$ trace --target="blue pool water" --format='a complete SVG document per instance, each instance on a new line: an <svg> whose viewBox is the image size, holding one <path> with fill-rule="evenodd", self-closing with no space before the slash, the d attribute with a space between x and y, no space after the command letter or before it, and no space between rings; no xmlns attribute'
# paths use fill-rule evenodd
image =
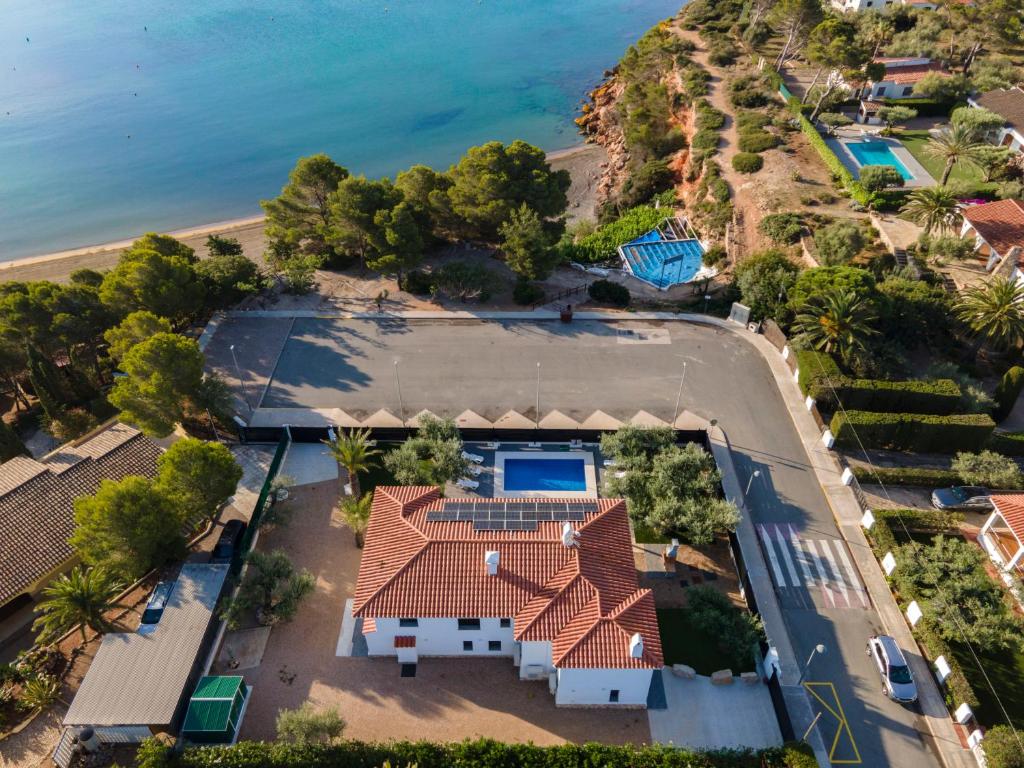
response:
<svg viewBox="0 0 1024 768"><path fill-rule="evenodd" d="M691 281L702 265L703 248L698 240L666 241L645 241L638 239L622 247L627 260L630 271L637 277L661 288Z"/></svg>
<svg viewBox="0 0 1024 768"><path fill-rule="evenodd" d="M388 175L418 162L445 168L469 146L492 140L523 139L551 151L580 143L572 120L587 92L648 27L679 10L680 0L319 0L211 0L177 3L160 0L5 0L0 35L0 260L131 237L147 230L170 230L260 213L258 200L278 194L298 156L324 151L355 174Z"/></svg>
<svg viewBox="0 0 1024 768"><path fill-rule="evenodd" d="M886 143L878 141L854 142L843 142L861 167L868 165L888 165L894 167L904 180L910 180L914 177L894 154L891 149Z"/></svg>
<svg viewBox="0 0 1024 768"><path fill-rule="evenodd" d="M504 463L504 490L513 491L585 491L587 486L583 459L506 459Z"/></svg>

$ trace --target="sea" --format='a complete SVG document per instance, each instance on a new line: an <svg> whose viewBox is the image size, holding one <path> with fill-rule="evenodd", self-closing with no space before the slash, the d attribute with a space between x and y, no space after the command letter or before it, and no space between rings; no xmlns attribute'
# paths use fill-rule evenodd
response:
<svg viewBox="0 0 1024 768"><path fill-rule="evenodd" d="M580 143L572 121L588 91L646 29L678 10L682 0L155 0L5 0L0 7L0 261L125 239L149 230L167 231L259 214L258 200L277 195L297 157L323 151L356 174L387 176L418 162L446 169L467 147L491 140L523 139L552 152Z"/></svg>

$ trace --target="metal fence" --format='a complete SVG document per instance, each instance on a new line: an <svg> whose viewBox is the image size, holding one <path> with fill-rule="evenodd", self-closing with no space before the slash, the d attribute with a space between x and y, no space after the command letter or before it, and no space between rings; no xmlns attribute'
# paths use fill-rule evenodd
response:
<svg viewBox="0 0 1024 768"><path fill-rule="evenodd" d="M242 544L235 553L231 569L232 574L237 575L240 570L245 557L251 549L256 533L259 529L262 518L269 504L274 503L270 496L273 484L282 464L289 445L291 441L287 429L281 429L278 444L263 484L255 507L242 540Z"/></svg>

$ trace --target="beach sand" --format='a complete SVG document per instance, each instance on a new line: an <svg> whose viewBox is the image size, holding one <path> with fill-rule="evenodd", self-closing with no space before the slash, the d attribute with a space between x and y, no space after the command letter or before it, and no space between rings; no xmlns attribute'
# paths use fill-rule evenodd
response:
<svg viewBox="0 0 1024 768"><path fill-rule="evenodd" d="M114 267L123 251L135 238L121 241L4 262L0 262L0 280L66 282L74 270L83 269L105 270ZM597 201L597 188L602 169L600 165L608 159L605 150L597 145L588 144L547 154L553 168L568 170L572 177L567 215L570 222L580 219L593 217ZM260 262L266 245L263 229L263 216L210 224L168 233L194 248L200 257L206 256L205 241L208 235L215 234L238 239L246 255Z"/></svg>

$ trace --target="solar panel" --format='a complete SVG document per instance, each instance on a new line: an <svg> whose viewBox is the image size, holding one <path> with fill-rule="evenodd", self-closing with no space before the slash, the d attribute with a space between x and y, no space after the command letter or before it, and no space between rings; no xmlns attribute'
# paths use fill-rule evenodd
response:
<svg viewBox="0 0 1024 768"><path fill-rule="evenodd" d="M427 522L473 522L474 530L483 531L507 530L514 531L531 531L537 529L538 522L563 521L584 522L587 513L595 513L599 506L594 502L567 501L563 502L540 502L529 500L518 501L470 500L445 500L443 509L427 512Z"/></svg>

